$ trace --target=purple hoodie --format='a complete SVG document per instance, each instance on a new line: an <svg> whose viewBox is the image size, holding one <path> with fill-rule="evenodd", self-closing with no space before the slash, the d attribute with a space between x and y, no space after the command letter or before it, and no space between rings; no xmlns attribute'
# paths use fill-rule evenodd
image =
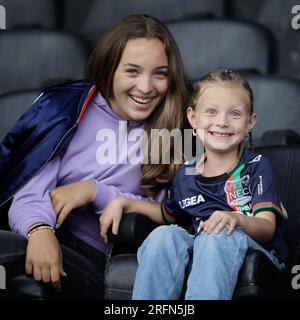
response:
<svg viewBox="0 0 300 320"><path fill-rule="evenodd" d="M143 131L143 121L125 121L111 109L101 94L97 92L90 103L74 137L65 153L49 162L43 170L26 184L20 191L15 194L9 213L9 222L13 231L25 236L30 226L38 222L43 222L55 227L56 221L56 215L51 203L49 193L58 186L65 185L83 180L89 180L94 179L97 183L97 191L93 199L94 213L78 209L73 211L64 222L69 231L77 237L105 254L109 252L110 247L100 238L99 216L108 203L117 196L124 196L136 199L147 200L154 200L145 196L140 187L140 161L129 161L128 156L135 160L141 145L141 139L135 137ZM120 127L122 131L119 135Z"/></svg>

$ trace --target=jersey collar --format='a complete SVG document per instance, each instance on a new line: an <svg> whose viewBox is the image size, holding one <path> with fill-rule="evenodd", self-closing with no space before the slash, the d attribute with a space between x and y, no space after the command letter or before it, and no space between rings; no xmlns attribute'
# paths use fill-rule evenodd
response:
<svg viewBox="0 0 300 320"><path fill-rule="evenodd" d="M245 147L244 143L242 141L239 146L238 158L236 162L233 165L226 173L228 175L232 174L239 165L242 157L244 153ZM206 161L207 157L206 151L205 150L199 161L196 165L196 168L200 165L204 163Z"/></svg>

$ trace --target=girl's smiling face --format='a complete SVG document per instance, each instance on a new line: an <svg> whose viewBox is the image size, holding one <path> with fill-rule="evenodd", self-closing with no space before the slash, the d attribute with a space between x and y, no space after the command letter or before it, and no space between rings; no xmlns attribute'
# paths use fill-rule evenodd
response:
<svg viewBox="0 0 300 320"><path fill-rule="evenodd" d="M188 118L190 123L193 128L198 129L199 136L206 149L215 152L229 152L238 148L246 133L250 132L256 124L256 113L250 114L249 98L246 91L240 86L236 85L211 84L204 87L196 105L194 110L192 107L188 108Z"/></svg>
<svg viewBox="0 0 300 320"><path fill-rule="evenodd" d="M155 108L159 105L166 95L168 88L168 60L163 43L157 38L150 39L142 38L136 38L128 41L125 47L119 64L114 75L113 84L113 91L114 95L109 101L111 108L125 120L144 120L149 117Z"/></svg>

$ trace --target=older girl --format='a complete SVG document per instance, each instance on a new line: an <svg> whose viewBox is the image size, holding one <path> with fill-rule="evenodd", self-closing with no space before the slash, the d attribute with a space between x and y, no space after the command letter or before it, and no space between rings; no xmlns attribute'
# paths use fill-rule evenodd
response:
<svg viewBox="0 0 300 320"><path fill-rule="evenodd" d="M156 196L170 180L178 166L171 158L171 164L156 165L136 163L124 163L124 158L120 161L103 163L103 159L105 146L119 150L125 142L129 151L134 143L128 140L119 129L121 123L127 122L126 129L128 134L134 129L142 129L149 133L152 128L181 128L188 94L181 60L175 41L165 26L155 18L142 15L134 15L124 19L110 30L94 51L89 62L89 77L93 84L79 83L63 85L46 90L15 126L5 139L0 148L1 156L8 158L2 163L12 163L10 171L1 173L5 175L7 198L14 197L9 212L9 222L12 230L20 236L5 232L0 232L0 265L8 266L7 258L13 251L17 264L21 255L26 249L25 270L36 280L52 284L57 291L61 290L60 276L67 276L64 280L69 286L69 293L81 296L93 294L97 297L103 297L103 283L105 259L111 248L99 236L98 216L110 201L118 196L148 200ZM110 129L115 135L116 145L108 143L101 134ZM81 262L81 254L89 260L88 264ZM19 163L12 162L23 152ZM54 226L63 224L55 234ZM7 148L11 149L11 157L7 152ZM87 205L92 206L92 210L87 210ZM75 255L69 248L77 251Z"/></svg>

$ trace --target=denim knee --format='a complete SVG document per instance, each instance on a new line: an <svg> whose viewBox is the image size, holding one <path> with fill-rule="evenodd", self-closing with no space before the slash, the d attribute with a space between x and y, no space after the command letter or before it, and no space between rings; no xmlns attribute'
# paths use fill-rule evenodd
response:
<svg viewBox="0 0 300 320"><path fill-rule="evenodd" d="M138 257L146 250L148 251L147 254L156 255L160 253L164 254L182 246L184 243L183 239L187 234L186 230L185 230L180 227L176 225L162 225L153 230L146 239L141 246L138 251Z"/></svg>
<svg viewBox="0 0 300 320"><path fill-rule="evenodd" d="M171 225L162 225L153 230L146 239L143 244L143 245L147 246L147 245L151 244L151 246L157 248L161 248L170 241L176 237L176 234L177 230Z"/></svg>
<svg viewBox="0 0 300 320"><path fill-rule="evenodd" d="M201 240L206 242L206 245L216 248L220 247L225 248L226 248L229 244L231 249L236 246L240 246L241 242L245 242L245 246L247 243L247 235L242 231L238 229L235 229L231 235L227 235L228 228L226 227L225 226L221 232L217 234L213 232L209 234L205 232L201 232Z"/></svg>
<svg viewBox="0 0 300 320"><path fill-rule="evenodd" d="M155 228L147 237L139 248L137 254L138 254L138 258L150 247L151 247L149 251L153 253L153 254L157 252L157 248L158 250L161 248L161 244L163 241L163 237L164 231L166 226L160 226L156 228Z"/></svg>

